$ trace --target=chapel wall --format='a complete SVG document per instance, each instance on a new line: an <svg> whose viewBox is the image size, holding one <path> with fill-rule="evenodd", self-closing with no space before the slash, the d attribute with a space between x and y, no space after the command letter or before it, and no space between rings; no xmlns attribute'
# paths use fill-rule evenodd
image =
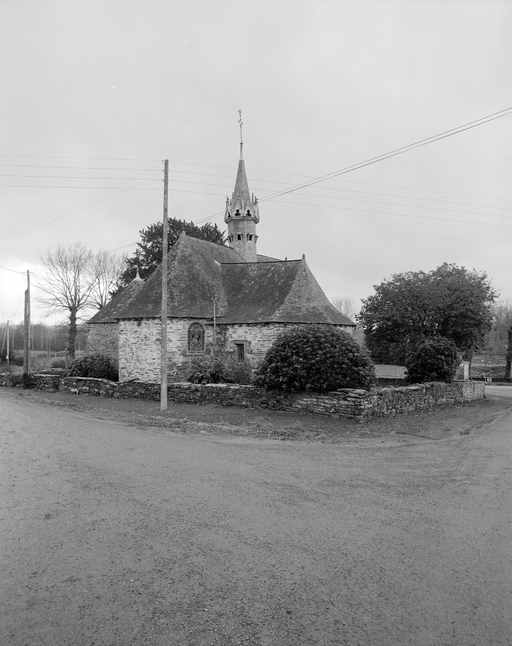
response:
<svg viewBox="0 0 512 646"><path fill-rule="evenodd" d="M161 325L159 319L143 319L141 320L121 320L119 324L119 381L139 380L149 383L160 383L161 367ZM204 354L188 352L188 333L190 325L194 322L203 323L205 334L205 350L209 354L212 343L212 333L211 326L204 325L206 321L183 319L168 319L167 334L167 373L169 382L177 382L184 381L193 358Z"/></svg>
<svg viewBox="0 0 512 646"><path fill-rule="evenodd" d="M86 355L99 354L108 356L117 367L118 363L119 346L118 341L118 327L117 323L99 323L88 325L88 329L86 347Z"/></svg>
<svg viewBox="0 0 512 646"><path fill-rule="evenodd" d="M220 326L222 338L222 345L225 351L228 356L236 357L236 344L244 343L245 351L246 363L250 364L255 369L263 359L266 353L280 334L290 328L296 327L300 324L288 323L256 323L254 324L236 324ZM336 326L352 334L353 330L352 326Z"/></svg>

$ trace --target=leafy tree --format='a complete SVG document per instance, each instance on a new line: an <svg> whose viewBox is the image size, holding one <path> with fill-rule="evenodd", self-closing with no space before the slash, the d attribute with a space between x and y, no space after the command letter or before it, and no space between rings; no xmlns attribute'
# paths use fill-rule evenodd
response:
<svg viewBox="0 0 512 646"><path fill-rule="evenodd" d="M424 383L430 381L436 381L451 382L455 375L459 361L458 352L454 342L449 339L438 337L433 338L424 339L410 355L407 359L405 365L407 369L407 381L410 383Z"/></svg>
<svg viewBox="0 0 512 646"><path fill-rule="evenodd" d="M140 231L141 239L133 256L125 261L126 267L121 276L118 288L113 294L132 281L138 271L141 278L145 279L151 275L162 260L162 250L163 228L162 222L158 222ZM200 227L191 222L169 218L168 235L168 246L169 250L177 240L182 231L193 237L220 244L225 244L224 232L219 229L216 224L207 223Z"/></svg>
<svg viewBox="0 0 512 646"><path fill-rule="evenodd" d="M393 275L391 279L375 286L375 294L364 300L360 314L356 317L364 330L366 343L375 361L403 365L408 355L425 339L439 336L451 339L466 358L471 359L472 352L483 344L486 334L491 328L493 317L493 304L497 295L486 274L445 263L431 272L411 272Z"/></svg>
<svg viewBox="0 0 512 646"><path fill-rule="evenodd" d="M366 350L362 349L347 332L337 330L329 326L310 325L291 328L277 338L266 354L264 359L256 371L254 383L265 388L295 392L308 391L324 392L345 387L352 388L368 388L373 385L375 378L374 367Z"/></svg>

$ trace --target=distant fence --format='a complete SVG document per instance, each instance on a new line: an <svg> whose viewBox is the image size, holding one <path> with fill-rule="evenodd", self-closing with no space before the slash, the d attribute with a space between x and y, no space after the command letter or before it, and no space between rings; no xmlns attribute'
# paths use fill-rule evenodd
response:
<svg viewBox="0 0 512 646"><path fill-rule="evenodd" d="M412 386L377 388L368 391L360 389L343 389L322 394L316 393L284 393L276 391L269 391L246 385L172 383L168 385L168 398L170 402L196 404L212 404L228 407L257 408L271 410L322 414L337 418L352 418L360 421L416 411L426 411L448 406L460 405L485 397L485 383L472 381L457 381L450 384L435 382ZM135 381L118 383L102 379L71 377L62 377L58 375L31 375L30 387L50 391L58 391L102 397L129 398L160 401L160 385ZM7 374L0 376L0 386L22 387L21 375Z"/></svg>

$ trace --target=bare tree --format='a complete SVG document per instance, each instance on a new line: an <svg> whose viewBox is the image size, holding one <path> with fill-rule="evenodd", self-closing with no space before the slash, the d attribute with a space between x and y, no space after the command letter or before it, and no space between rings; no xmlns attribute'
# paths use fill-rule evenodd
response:
<svg viewBox="0 0 512 646"><path fill-rule="evenodd" d="M122 273L126 270L126 256L117 256L108 251L100 251L92 257L91 268L93 279L93 288L91 294L91 304L99 310L108 303L111 297L111 293L119 287Z"/></svg>
<svg viewBox="0 0 512 646"><path fill-rule="evenodd" d="M75 358L78 314L90 304L92 292L94 288L93 254L81 241L67 247L58 245L54 250L50 249L40 259L44 267L44 273L38 277L37 286L44 295L38 299L52 311L68 310L69 314L69 329L68 348L69 356L72 360Z"/></svg>
<svg viewBox="0 0 512 646"><path fill-rule="evenodd" d="M338 296L338 297L333 298L332 302L333 306L346 316L351 319L353 318L356 312L355 307L355 302L353 298L349 296L347 297L342 297Z"/></svg>

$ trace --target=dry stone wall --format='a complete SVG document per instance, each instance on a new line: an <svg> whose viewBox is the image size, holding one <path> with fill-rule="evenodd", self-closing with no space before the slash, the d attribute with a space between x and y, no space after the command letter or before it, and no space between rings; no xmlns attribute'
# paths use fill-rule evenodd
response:
<svg viewBox="0 0 512 646"><path fill-rule="evenodd" d="M465 381L448 384L435 382L414 386L366 390L358 389L343 389L324 394L306 393L285 393L269 391L246 385L172 383L168 385L168 398L170 402L258 408L280 411L317 413L339 418L353 418L361 421L416 411L426 411L441 407L460 405L486 396L484 382ZM60 389L77 394L86 394L104 397L135 398L150 400L160 400L160 385L156 383L129 382L119 383L101 379L68 377L60 380Z"/></svg>

